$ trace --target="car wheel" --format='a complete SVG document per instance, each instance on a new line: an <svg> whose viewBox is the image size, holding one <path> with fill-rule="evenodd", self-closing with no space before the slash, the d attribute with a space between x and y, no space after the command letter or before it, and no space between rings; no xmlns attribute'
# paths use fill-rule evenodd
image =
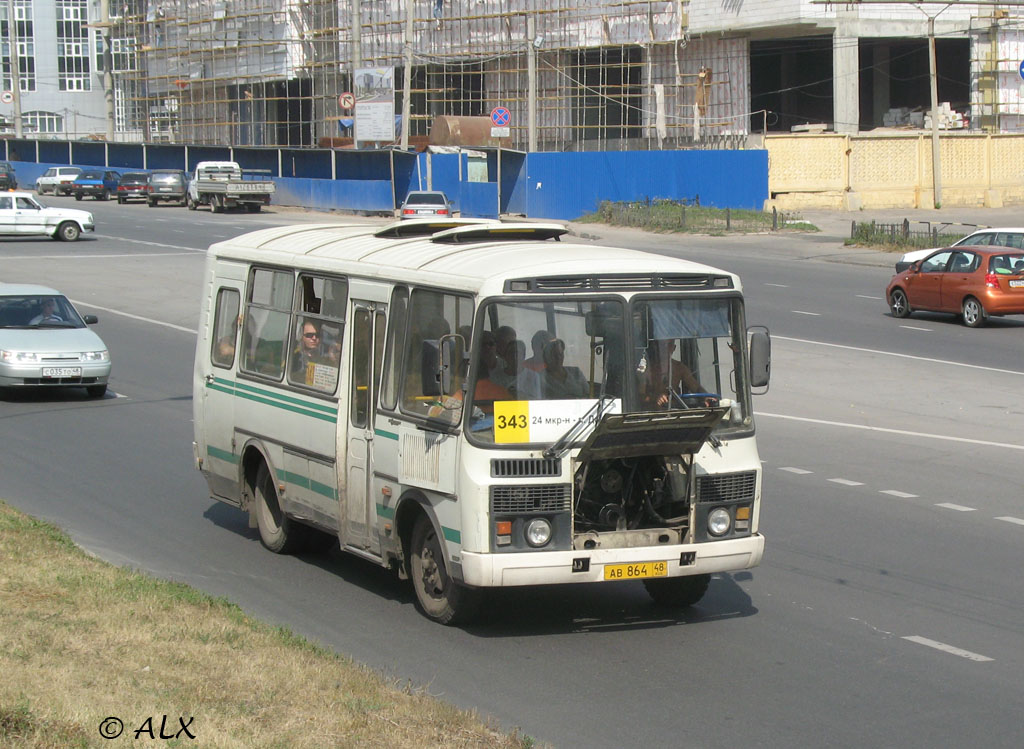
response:
<svg viewBox="0 0 1024 749"><path fill-rule="evenodd" d="M982 305L975 297L969 297L964 300L962 307L962 317L965 325L972 328L977 328L984 325L986 315Z"/></svg>
<svg viewBox="0 0 1024 749"><path fill-rule="evenodd" d="M420 608L427 617L442 624L456 624L471 621L478 613L482 599L482 592L462 585L449 576L444 558L443 548L432 522L424 512L417 519L412 535L409 572Z"/></svg>
<svg viewBox="0 0 1024 749"><path fill-rule="evenodd" d="M274 481L265 463L262 463L257 473L255 489L255 511L261 542L268 550L280 554L291 554L305 547L311 529L287 517L280 508Z"/></svg>
<svg viewBox="0 0 1024 749"><path fill-rule="evenodd" d="M74 221L65 221L59 225L56 233L58 238L63 241L76 241L79 237L81 233L80 227Z"/></svg>
<svg viewBox="0 0 1024 749"><path fill-rule="evenodd" d="M106 383L101 385L97 385L87 386L86 389L88 396L94 398L101 398L106 394L107 388Z"/></svg>
<svg viewBox="0 0 1024 749"><path fill-rule="evenodd" d="M75 199L80 202L83 198L83 193L79 192L75 192Z"/></svg>
<svg viewBox="0 0 1024 749"><path fill-rule="evenodd" d="M108 200L109 196L108 190L104 190L99 193L98 199L104 201Z"/></svg>
<svg viewBox="0 0 1024 749"><path fill-rule="evenodd" d="M703 596L709 587L710 577L709 574L691 576L644 580L643 584L651 598L659 605L674 608L680 608L695 605Z"/></svg>
<svg viewBox="0 0 1024 749"><path fill-rule="evenodd" d="M897 288L893 290L890 296L890 307L894 318L906 318L911 312L906 294L902 289Z"/></svg>
<svg viewBox="0 0 1024 749"><path fill-rule="evenodd" d="M147 199L147 205L150 207L156 207L156 201L151 199Z"/></svg>
<svg viewBox="0 0 1024 749"><path fill-rule="evenodd" d="M194 200L190 196L186 196L186 205L189 210L196 210L197 206Z"/></svg>

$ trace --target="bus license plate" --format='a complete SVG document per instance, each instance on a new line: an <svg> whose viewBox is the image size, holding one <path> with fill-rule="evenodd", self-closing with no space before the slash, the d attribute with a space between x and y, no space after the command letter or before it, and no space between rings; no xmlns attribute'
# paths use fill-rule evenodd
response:
<svg viewBox="0 0 1024 749"><path fill-rule="evenodd" d="M51 367L51 368L42 368L42 377L53 377L57 378L66 377L79 377L82 373L82 367Z"/></svg>
<svg viewBox="0 0 1024 749"><path fill-rule="evenodd" d="M615 580L640 579L667 576L668 563L664 560L654 562L646 562L622 564L609 564L604 566L604 580Z"/></svg>

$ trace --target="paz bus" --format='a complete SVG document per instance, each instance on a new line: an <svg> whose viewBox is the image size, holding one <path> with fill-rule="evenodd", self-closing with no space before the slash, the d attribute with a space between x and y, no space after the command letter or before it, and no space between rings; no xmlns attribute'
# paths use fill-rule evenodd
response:
<svg viewBox="0 0 1024 749"><path fill-rule="evenodd" d="M244 510L267 550L294 553L330 536L344 550L410 578L422 613L444 625L470 621L488 588L636 580L658 604L688 607L704 596L711 574L750 568L760 563L765 545L759 527L762 471L755 440L752 389L768 387L771 342L766 329L747 328L739 277L695 262L638 251L562 241L569 230L558 224L426 218L382 225L297 225L259 230L212 245L207 254L194 375L194 459L214 498Z"/></svg>

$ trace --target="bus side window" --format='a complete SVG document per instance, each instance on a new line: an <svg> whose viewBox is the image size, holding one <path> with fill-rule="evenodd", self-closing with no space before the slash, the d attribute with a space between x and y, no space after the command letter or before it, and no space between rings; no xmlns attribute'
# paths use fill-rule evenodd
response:
<svg viewBox="0 0 1024 749"><path fill-rule="evenodd" d="M401 352L403 351L408 317L408 290L404 287L396 287L392 294L390 309L390 319L386 338L384 367L381 386L381 408L394 412L397 406L402 361Z"/></svg>
<svg viewBox="0 0 1024 749"><path fill-rule="evenodd" d="M342 336L344 329L347 300L347 279L300 274L294 316L293 335L294 339L290 352L290 362L288 372L288 383L312 388L326 394L333 394L337 386L342 355Z"/></svg>
<svg viewBox="0 0 1024 749"><path fill-rule="evenodd" d="M284 373L286 343L289 339L288 329L292 303L294 277L290 272L258 268L251 270L248 297L248 302L243 322L243 339L246 343L242 353L241 370L280 381Z"/></svg>
<svg viewBox="0 0 1024 749"><path fill-rule="evenodd" d="M212 341L211 360L216 367L231 368L234 364L240 301L240 296L238 290L227 288L222 288L218 291L214 319L214 333Z"/></svg>

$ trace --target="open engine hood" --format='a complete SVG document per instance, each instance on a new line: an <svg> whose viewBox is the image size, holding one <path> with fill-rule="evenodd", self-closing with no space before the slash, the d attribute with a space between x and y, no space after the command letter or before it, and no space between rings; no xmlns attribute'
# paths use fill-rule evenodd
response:
<svg viewBox="0 0 1024 749"><path fill-rule="evenodd" d="M692 454L697 452L708 438L712 430L730 410L726 407L696 408L684 411L611 414L605 415L588 437L578 456L579 461L625 457Z"/></svg>

